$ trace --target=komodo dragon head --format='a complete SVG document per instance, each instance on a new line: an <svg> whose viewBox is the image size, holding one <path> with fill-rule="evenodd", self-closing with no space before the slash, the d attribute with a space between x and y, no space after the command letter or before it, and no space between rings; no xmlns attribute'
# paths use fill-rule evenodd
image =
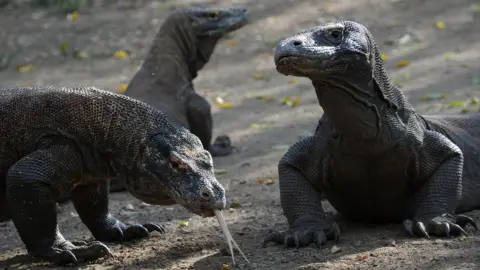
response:
<svg viewBox="0 0 480 270"><path fill-rule="evenodd" d="M165 131L160 133L153 131L147 140L143 152L131 174L126 177L126 187L133 196L145 202L156 205L166 205L178 203L192 212L201 216L214 216L214 209L222 210L226 205L225 190L215 177L212 157L210 153L204 149L199 138L182 126L163 121L162 128L155 128Z"/></svg>
<svg viewBox="0 0 480 270"><path fill-rule="evenodd" d="M212 54L219 39L236 30L248 24L249 12L246 8L239 6L228 6L222 7L210 5L202 5L204 6L191 7L175 11L169 14L163 23L157 35L161 40L165 40L169 38L174 39L179 49L183 51L184 55L189 63L189 68L193 78L197 72L208 62Z"/></svg>
<svg viewBox="0 0 480 270"><path fill-rule="evenodd" d="M399 88L392 84L383 65L380 53L369 30L361 24L353 21L336 21L309 28L282 40L278 43L274 57L277 71L285 75L308 77L314 85L318 100L326 115L335 122L336 129L341 133L350 134L349 136L360 136L365 139L378 138L382 132L386 132L382 138L390 137L388 128L382 129L392 122L386 118L390 117L392 111L400 109L412 110Z"/></svg>

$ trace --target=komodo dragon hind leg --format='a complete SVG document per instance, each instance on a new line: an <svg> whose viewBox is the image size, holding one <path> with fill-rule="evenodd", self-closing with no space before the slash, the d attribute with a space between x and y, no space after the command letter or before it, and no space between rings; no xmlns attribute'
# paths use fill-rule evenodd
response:
<svg viewBox="0 0 480 270"><path fill-rule="evenodd" d="M187 114L190 130L192 133L199 137L202 143L204 148L210 152L212 156L223 156L230 155L233 151L233 149L230 138L226 135L217 136L213 144L211 144L212 136L213 122L211 112L211 106L205 98L193 93L187 102Z"/></svg>

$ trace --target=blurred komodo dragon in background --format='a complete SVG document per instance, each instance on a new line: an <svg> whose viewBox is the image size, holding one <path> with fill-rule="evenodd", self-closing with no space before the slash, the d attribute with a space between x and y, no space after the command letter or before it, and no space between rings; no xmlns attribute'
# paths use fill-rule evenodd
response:
<svg viewBox="0 0 480 270"><path fill-rule="evenodd" d="M399 88L392 84L383 65L378 48L371 34L365 26L352 21L337 21L305 30L278 43L274 58L277 69L281 74L308 77L312 82L320 105L324 111L314 135L303 139L293 145L278 163L281 204L290 228L284 232L271 232L264 240L264 244L271 241L288 246L305 246L313 242L320 246L330 239L338 240L340 233L337 223L327 217L321 203L321 192L345 220L367 222L403 222L403 227L409 235L421 237L448 237L452 235L466 234L463 228L468 224L478 227L473 219L460 213L480 208L480 115L420 115L415 111Z"/></svg>
<svg viewBox="0 0 480 270"><path fill-rule="evenodd" d="M197 76L197 72L201 70L209 60L219 40L228 34L248 24L249 14L247 9L241 6L227 6L223 7L210 5L205 5L201 7L192 7L178 10L169 14L162 24L140 69L134 76L124 94L128 96L148 103L169 116L199 137L204 147L214 156L224 156L232 153L232 147L230 139L227 135L218 136L212 145L213 123L210 104L206 99L196 93L194 89L193 81ZM112 181L110 191L114 192L124 190L123 186L117 181Z"/></svg>
<svg viewBox="0 0 480 270"><path fill-rule="evenodd" d="M11 218L30 255L59 264L73 263L79 260L93 260L110 254L108 247L99 242L68 242L58 229L55 202L64 194L68 192L79 217L97 240L117 242L147 237L151 231L165 232L164 227L155 223L139 224L124 224L111 215L108 208L109 179L117 178L133 196L147 203L158 205L180 204L193 213L203 216L214 216L214 209L224 209L226 201L224 189L215 178L211 154L203 148L201 141L187 129L159 111L145 103L120 95L90 87L82 88L64 88L43 87L29 88L0 89L0 152L0 220L4 221Z"/></svg>

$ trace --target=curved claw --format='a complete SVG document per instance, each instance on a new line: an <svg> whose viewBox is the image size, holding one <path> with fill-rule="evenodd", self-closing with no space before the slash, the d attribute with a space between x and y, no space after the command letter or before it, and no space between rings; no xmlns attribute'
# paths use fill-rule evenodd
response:
<svg viewBox="0 0 480 270"><path fill-rule="evenodd" d="M269 231L269 232L264 238L262 242L262 247L265 248L269 242L275 242L279 243L278 239L282 239L281 233L280 233L277 231Z"/></svg>
<svg viewBox="0 0 480 270"><path fill-rule="evenodd" d="M39 254L35 252L31 252L32 256L54 263L58 265L75 264L80 260L87 261L91 261L96 260L103 257L113 257L113 255L108 247L102 243L98 241L87 242L83 241L77 241L69 242L65 240L57 243L55 245Z"/></svg>
<svg viewBox="0 0 480 270"><path fill-rule="evenodd" d="M151 232L156 231L162 234L166 233L166 229L165 226L159 224L153 223L146 223L141 225L149 231L147 232Z"/></svg>
<svg viewBox="0 0 480 270"><path fill-rule="evenodd" d="M450 232L454 232L456 234L460 234L460 233L464 235L464 236L468 236L468 235L465 231L460 225L453 223L445 223L449 225L449 230L447 232L447 237L449 237L450 233Z"/></svg>
<svg viewBox="0 0 480 270"><path fill-rule="evenodd" d="M445 214L441 216L448 218L452 220L461 227L463 228L467 226L466 225L470 224L471 226L475 228L475 230L478 230L478 227L474 219L468 216L464 215L459 215L455 216L450 214Z"/></svg>
<svg viewBox="0 0 480 270"><path fill-rule="evenodd" d="M317 246L319 248L325 244L329 240L334 240L338 242L340 235L340 231L339 226L335 223L324 222L322 223L313 223L303 224L300 226L294 227L285 232L270 231L264 238L262 243L262 247L266 247L268 242L275 242L283 245L284 249L286 249L291 246L298 248L302 247L307 246L311 243L315 243Z"/></svg>

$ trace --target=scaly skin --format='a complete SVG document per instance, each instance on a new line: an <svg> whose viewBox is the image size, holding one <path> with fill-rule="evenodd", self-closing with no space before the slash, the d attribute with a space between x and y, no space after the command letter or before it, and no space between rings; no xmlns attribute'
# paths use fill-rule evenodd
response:
<svg viewBox="0 0 480 270"><path fill-rule="evenodd" d="M215 142L211 146L213 124L210 105L207 100L195 92L193 82L198 73L209 60L220 38L248 24L249 13L246 8L239 6L219 7L208 5L208 6L187 8L173 12L165 19L156 36L141 68L132 79L125 94L129 96L146 102L170 116L183 125L200 138L205 149L209 150L213 156L224 156L232 153L232 146L228 135L222 135L216 138Z"/></svg>
<svg viewBox="0 0 480 270"><path fill-rule="evenodd" d="M211 154L205 150L197 137L167 116L147 104L130 98L91 87L83 88L65 88L43 87L39 88L20 88L0 90L0 114L3 120L0 126L0 219L11 218L28 251L32 256L60 264L74 263L78 260L93 260L110 254L109 248L99 242L69 242L61 234L58 227L55 203L66 193L70 193L73 204L82 221L97 240L117 242L146 237L153 231L165 232L164 227L156 223L138 224L124 224L111 215L108 210L109 179L117 179L122 182L133 196L147 203L158 205L181 204L190 211L202 216L214 216L213 210L225 208L225 192L214 176Z"/></svg>
<svg viewBox="0 0 480 270"><path fill-rule="evenodd" d="M283 74L306 77L312 81L320 105L324 111L314 135L301 140L292 146L278 164L281 204L290 228L283 232L273 232L264 239L264 244L271 241L288 246L305 246L315 242L319 247L331 239L338 240L340 235L339 227L333 220L328 218L321 204L322 193L345 220L377 223L390 222L403 222L404 229L410 236L427 237L433 236L446 237L453 235L466 234L463 228L469 223L477 228L475 220L460 213L480 208L480 162L478 156L480 149L480 115L468 116L422 116L415 111L398 87L392 84L383 66L379 51L370 32L361 24L349 21L338 21L308 29L279 42L274 56L277 71Z"/></svg>

